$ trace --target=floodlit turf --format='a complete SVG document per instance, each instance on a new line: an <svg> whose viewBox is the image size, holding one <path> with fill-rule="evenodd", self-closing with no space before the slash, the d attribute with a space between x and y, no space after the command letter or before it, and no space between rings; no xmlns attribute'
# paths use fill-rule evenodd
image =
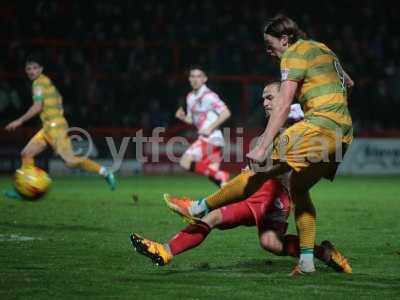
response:
<svg viewBox="0 0 400 300"><path fill-rule="evenodd" d="M349 257L354 269L354 275L338 274L318 264L318 275L292 279L287 276L294 263L292 258L276 257L259 249L255 228L241 228L225 232L215 231L199 248L176 257L171 265L164 267L153 266L149 260L132 251L128 233L135 231L147 237L163 241L169 238L185 224L177 217L168 212L162 200L163 192L199 197L214 190L214 186L204 178L192 176L138 177L120 179L117 191L111 192L100 178L83 177L54 178L52 189L45 199L35 203L0 199L0 299L233 299L325 299L400 298L400 178L340 178L333 184L324 182L315 187L312 193L318 212L317 240L330 239ZM3 177L0 181L0 190L9 186L11 179ZM292 217L289 231L294 232ZM27 241L13 241L24 236ZM138 200L134 202L133 194L138 195Z"/></svg>

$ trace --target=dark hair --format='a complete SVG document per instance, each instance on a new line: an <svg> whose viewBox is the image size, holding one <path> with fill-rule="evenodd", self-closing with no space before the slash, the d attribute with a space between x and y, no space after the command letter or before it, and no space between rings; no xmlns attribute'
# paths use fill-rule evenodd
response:
<svg viewBox="0 0 400 300"><path fill-rule="evenodd" d="M42 67L43 67L43 60L41 55L35 53L33 54L29 54L26 59L25 63L26 65L32 63L36 63Z"/></svg>
<svg viewBox="0 0 400 300"><path fill-rule="evenodd" d="M268 20L264 26L263 33L268 34L277 38L284 36L282 35L287 35L289 39L290 44L296 43L295 42L300 39L306 39L307 37L305 33L298 27L297 23L288 17L280 14Z"/></svg>
<svg viewBox="0 0 400 300"><path fill-rule="evenodd" d="M205 74L207 77L207 74L204 68L203 67L203 66L195 64L195 65L190 66L188 70L189 75L191 71L195 70L199 70Z"/></svg>

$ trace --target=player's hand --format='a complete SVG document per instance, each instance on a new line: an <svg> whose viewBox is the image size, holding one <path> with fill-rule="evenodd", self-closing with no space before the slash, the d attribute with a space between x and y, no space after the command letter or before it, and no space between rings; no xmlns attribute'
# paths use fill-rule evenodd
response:
<svg viewBox="0 0 400 300"><path fill-rule="evenodd" d="M351 78L347 78L346 82L345 83L347 88L353 88L355 84L353 80Z"/></svg>
<svg viewBox="0 0 400 300"><path fill-rule="evenodd" d="M203 128L198 131L198 134L203 136L207 136L211 135L212 131L211 128L207 127L208 128Z"/></svg>
<svg viewBox="0 0 400 300"><path fill-rule="evenodd" d="M183 121L186 120L186 114L182 107L179 107L178 110L177 110L175 115L177 119L179 119Z"/></svg>
<svg viewBox="0 0 400 300"><path fill-rule="evenodd" d="M247 154L246 156L250 163L262 164L266 159L266 152L267 152L263 147L257 146L259 147L256 147Z"/></svg>
<svg viewBox="0 0 400 300"><path fill-rule="evenodd" d="M250 170L250 166L248 165L245 166L245 167L241 169L241 172L245 172Z"/></svg>
<svg viewBox="0 0 400 300"><path fill-rule="evenodd" d="M13 131L17 128L22 125L22 120L21 122L18 118L17 120L15 120L9 123L5 128L7 131Z"/></svg>

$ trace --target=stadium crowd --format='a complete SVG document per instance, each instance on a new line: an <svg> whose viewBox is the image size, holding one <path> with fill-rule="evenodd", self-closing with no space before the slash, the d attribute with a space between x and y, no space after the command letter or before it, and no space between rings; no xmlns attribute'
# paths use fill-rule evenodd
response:
<svg viewBox="0 0 400 300"><path fill-rule="evenodd" d="M302 2L282 1L177 1L107 1L103 0L73 1L66 0L52 1L15 1L7 0L0 3L0 40L1 46L0 67L1 80L0 89L0 117L6 122L18 115L31 104L30 83L23 75L25 57L32 51L40 51L45 61L45 72L50 74L64 96L66 115L71 124L78 123L83 126L151 127L175 124L174 111L179 99L184 97L189 88L183 75L186 68L195 62L204 65L211 75L263 75L278 79L275 63L266 56L261 32L262 24L271 16L279 12L284 12L296 19L311 38L325 43L339 54L343 65L356 82L356 87L351 91L350 104L357 133L376 130L399 129L395 116L400 109L400 87L397 83L400 79L400 36L397 24L398 10L382 6L376 1L319 1L317 7L302 9ZM234 82L219 80L209 84L224 97L234 112L238 110L242 95ZM252 84L250 107L260 100L258 93L263 83ZM233 118L232 124L237 124L239 118Z"/></svg>

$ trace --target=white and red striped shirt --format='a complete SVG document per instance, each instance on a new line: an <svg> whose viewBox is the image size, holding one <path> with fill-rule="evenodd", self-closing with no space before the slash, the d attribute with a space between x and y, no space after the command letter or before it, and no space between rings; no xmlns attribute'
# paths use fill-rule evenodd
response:
<svg viewBox="0 0 400 300"><path fill-rule="evenodd" d="M204 84L196 93L193 91L188 94L186 98L187 104L187 114L192 120L194 126L199 130L206 128L216 121L220 113L226 109L226 105L219 97L216 93L211 90ZM224 139L221 130L216 129L207 137L201 137L211 144L218 146L224 146Z"/></svg>

